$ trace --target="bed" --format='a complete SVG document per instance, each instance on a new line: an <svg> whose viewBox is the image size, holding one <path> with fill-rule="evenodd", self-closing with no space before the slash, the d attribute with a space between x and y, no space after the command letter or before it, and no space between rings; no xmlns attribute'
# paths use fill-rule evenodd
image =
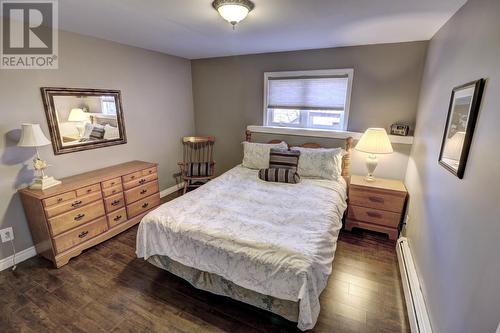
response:
<svg viewBox="0 0 500 333"><path fill-rule="evenodd" d="M268 183L259 179L256 171L239 165L194 191L162 205L144 217L139 226L137 238L137 256L188 281L195 287L238 300L272 312L297 323L299 330L313 329L320 311L319 298L331 272L338 234L342 225L342 219L346 206L346 182L341 176L339 180L304 179L298 184ZM344 157L342 175L347 176L349 162L349 153ZM350 151L351 138L345 147Z"/></svg>

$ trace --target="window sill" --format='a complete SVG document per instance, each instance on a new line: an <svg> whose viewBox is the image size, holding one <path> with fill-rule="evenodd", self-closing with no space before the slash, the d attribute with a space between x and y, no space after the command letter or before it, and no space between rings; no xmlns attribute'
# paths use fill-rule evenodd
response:
<svg viewBox="0 0 500 333"><path fill-rule="evenodd" d="M250 132L257 133L278 134L285 135L289 135L311 137L331 138L338 139L345 139L352 136L355 140L359 140L363 133L358 132L342 131L335 131L315 129L292 128L286 127L263 126L250 125L246 127ZM413 136L403 136L389 135L390 143L412 145L413 143Z"/></svg>

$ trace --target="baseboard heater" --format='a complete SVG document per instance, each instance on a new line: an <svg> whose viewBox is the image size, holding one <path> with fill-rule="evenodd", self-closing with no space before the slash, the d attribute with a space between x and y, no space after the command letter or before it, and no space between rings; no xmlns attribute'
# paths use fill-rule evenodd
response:
<svg viewBox="0 0 500 333"><path fill-rule="evenodd" d="M407 238L402 237L397 240L396 250L401 274L403 287L411 330L412 333L432 333L432 330L428 314L417 274Z"/></svg>

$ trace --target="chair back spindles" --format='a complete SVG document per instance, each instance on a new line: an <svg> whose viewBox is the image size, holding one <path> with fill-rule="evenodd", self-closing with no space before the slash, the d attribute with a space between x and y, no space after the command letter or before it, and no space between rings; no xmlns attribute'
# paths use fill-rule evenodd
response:
<svg viewBox="0 0 500 333"><path fill-rule="evenodd" d="M215 161L213 161L213 153L215 138L210 136L208 137L185 137L182 139L183 147L183 161L179 163L184 181L184 193L187 191L188 187L196 187L200 185L195 182L205 182L213 178L215 174Z"/></svg>

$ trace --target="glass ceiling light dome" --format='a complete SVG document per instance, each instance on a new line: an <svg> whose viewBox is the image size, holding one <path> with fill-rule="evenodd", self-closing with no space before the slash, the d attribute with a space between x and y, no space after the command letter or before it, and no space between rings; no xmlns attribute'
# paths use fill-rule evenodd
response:
<svg viewBox="0 0 500 333"><path fill-rule="evenodd" d="M236 24L245 19L248 14L254 7L253 1L245 0L214 0L212 5L219 13L224 19L233 25L233 29Z"/></svg>

